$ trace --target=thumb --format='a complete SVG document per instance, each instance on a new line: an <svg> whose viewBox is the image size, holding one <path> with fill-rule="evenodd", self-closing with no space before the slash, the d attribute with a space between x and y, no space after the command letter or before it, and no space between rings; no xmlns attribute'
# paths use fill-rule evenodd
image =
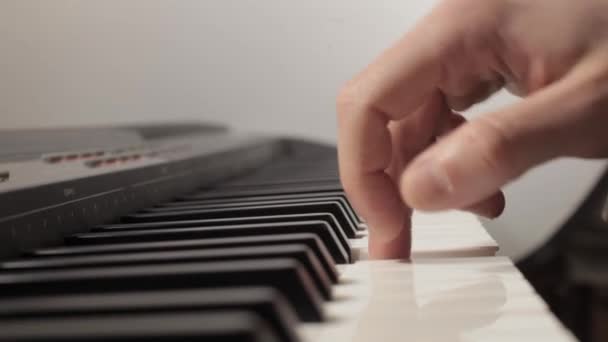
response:
<svg viewBox="0 0 608 342"><path fill-rule="evenodd" d="M560 155L571 154L578 139L572 134L580 134L578 121L582 119L586 107L580 97L580 82L565 78L560 81L530 96L524 100L502 111L491 113L465 124L420 154L406 169L400 179L400 191L405 201L414 208L425 210L440 210L454 208L465 208L495 193L505 184L536 165Z"/></svg>

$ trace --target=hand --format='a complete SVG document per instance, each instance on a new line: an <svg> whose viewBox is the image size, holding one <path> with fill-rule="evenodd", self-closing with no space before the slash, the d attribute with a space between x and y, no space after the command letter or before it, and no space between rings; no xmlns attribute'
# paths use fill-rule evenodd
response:
<svg viewBox="0 0 608 342"><path fill-rule="evenodd" d="M423 210L464 209L488 217L497 217L504 209L504 198L499 188L534 166L558 156L608 157L608 0L445 0L407 34L342 89L338 99L339 142L338 147L342 183L352 203L370 225L370 253L372 258L408 258L410 253L410 207ZM457 113L485 99L503 87L523 97L518 103L466 123Z"/></svg>

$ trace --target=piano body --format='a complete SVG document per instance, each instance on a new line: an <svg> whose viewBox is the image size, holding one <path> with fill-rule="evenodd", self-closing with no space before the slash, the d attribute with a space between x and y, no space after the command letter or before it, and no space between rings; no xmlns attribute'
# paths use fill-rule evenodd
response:
<svg viewBox="0 0 608 342"><path fill-rule="evenodd" d="M215 341L574 341L575 337L554 315L535 290L508 258L495 256L498 246L473 215L457 212L413 215L413 261L368 261L366 226L353 210L340 187L334 148L295 139L236 134L212 125L176 124L172 125L4 132L0 134L0 341L85 341L197 339ZM565 281L564 254L554 249L530 256L523 268L548 300L559 297L561 305L551 306L571 329L562 289L555 281ZM601 296L582 281L599 273L581 272L577 296ZM584 300L568 302L582 314ZM568 263L585 263L582 252ZM580 240L577 246L602 242ZM594 337L574 330L589 341Z"/></svg>

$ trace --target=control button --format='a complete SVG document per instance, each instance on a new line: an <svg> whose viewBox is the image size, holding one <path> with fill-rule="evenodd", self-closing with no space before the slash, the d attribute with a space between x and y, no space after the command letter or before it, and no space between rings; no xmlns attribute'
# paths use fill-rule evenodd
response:
<svg viewBox="0 0 608 342"><path fill-rule="evenodd" d="M70 154L65 157L66 160L71 161L78 159L78 154Z"/></svg>
<svg viewBox="0 0 608 342"><path fill-rule="evenodd" d="M45 158L45 161L49 163L53 163L53 164L61 162L63 160L63 156L58 155L56 156L52 156Z"/></svg>
<svg viewBox="0 0 608 342"><path fill-rule="evenodd" d="M8 181L10 177L10 173L7 171L3 171L5 172L0 172L0 183L3 183Z"/></svg>
<svg viewBox="0 0 608 342"><path fill-rule="evenodd" d="M101 160L90 160L92 161L88 161L84 164L87 165L89 167L96 168L102 165L103 161Z"/></svg>

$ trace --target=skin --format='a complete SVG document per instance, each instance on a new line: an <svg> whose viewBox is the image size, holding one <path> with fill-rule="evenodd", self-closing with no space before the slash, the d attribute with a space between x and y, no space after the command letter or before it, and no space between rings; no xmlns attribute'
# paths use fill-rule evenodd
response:
<svg viewBox="0 0 608 342"><path fill-rule="evenodd" d="M375 258L409 258L411 249L411 208L429 211L461 209L491 218L499 216L506 203L500 188L520 176L532 167L560 156L596 158L608 157L608 0L444 0L409 32L383 53L340 91L337 102L339 133L338 149L341 179L350 200L370 226L370 257ZM458 113L487 98L503 87L520 96L521 100L510 106L467 122Z"/></svg>

